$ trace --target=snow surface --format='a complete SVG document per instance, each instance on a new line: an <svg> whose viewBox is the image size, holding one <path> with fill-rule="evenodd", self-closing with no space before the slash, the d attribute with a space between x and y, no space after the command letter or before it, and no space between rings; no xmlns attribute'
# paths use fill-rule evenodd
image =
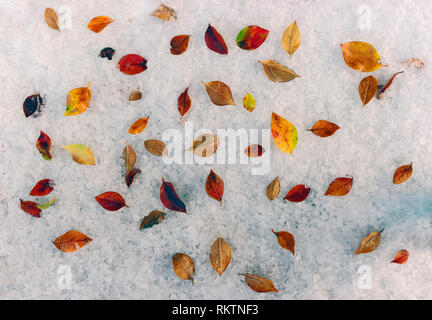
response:
<svg viewBox="0 0 432 320"><path fill-rule="evenodd" d="M148 0L72 1L0 0L1 139L0 188L0 298L77 299L364 299L432 299L431 251L432 173L430 169L432 142L430 102L432 98L431 52L432 48L432 1L286 1L167 0L163 3L177 10L178 20L167 23L149 15L161 2ZM192 104L190 116L195 128L246 128L269 129L272 111L290 120L299 131L299 142L293 156L281 153L271 140L271 168L266 175L251 175L251 165L168 165L144 150L144 139L160 138L166 129L183 129L176 107L177 96L189 85ZM373 100L362 110L357 87L364 74L351 69L344 63L339 44L355 40L365 41L374 45L388 66L373 73L382 82L403 68L402 62L409 57L421 58L427 67L421 72L406 72L398 76L382 100ZM167 220L150 229L138 231L140 220L155 208L167 212L159 200L161 177L173 183L188 207L189 215L169 211ZM33 200L27 193L42 178L52 178L56 184L54 193L58 202L37 220L19 209L19 199ZM89 80L92 93L91 107L83 114L73 117L64 117L66 95L71 89L87 85ZM232 262L220 278L212 268L208 260L209 248L219 233L232 247ZM256 51L243 51L235 45L236 34L244 27L253 23L271 31L267 39ZM70 229L77 229L94 239L91 243L74 253L64 255L50 242ZM222 80L230 86L237 106L217 107L211 103L200 81ZM288 83L273 83L266 78L257 60L276 59L302 76ZM171 255L182 251L194 259L196 266L195 284L178 279L172 271ZM138 152L137 166L143 171L129 190L125 184L121 155L126 141ZM62 4L71 8L72 27L58 32L46 26L43 17L46 6L58 10ZM117 60L129 53L139 54L148 59L148 70L136 76L123 75L116 67ZM96 157L97 166L80 166L59 146L81 142L91 147ZM116 212L104 211L93 198L109 189L121 193L131 207ZM249 289L239 275L248 272L272 279L280 293L259 294ZM223 208L205 193L204 183L211 168L226 181ZM230 53L226 57L210 51L204 43L204 34L209 22L225 37ZM283 32L296 19L301 33L301 46L290 60L280 41ZM324 197L325 189L334 178L347 175L355 177L352 191L345 197ZM24 98L38 91L46 100L44 111L39 118L25 118L22 109ZM385 227L380 246L372 253L356 256L352 254L365 235ZM337 123L341 128L333 137L322 139L306 131L319 118ZM283 203L282 198L293 185L301 183L311 186L311 194L304 203ZM44 161L34 145L41 129L53 140L53 161ZM296 257L279 246L270 229L290 231L296 238ZM177 34L192 34L188 50L180 56L170 55L169 40ZM415 170L411 179L400 185L392 185L394 169L411 161ZM87 29L89 20L98 15L107 15L116 20L98 35ZM126 133L129 126L138 117L150 116L149 125L143 133L133 136ZM264 189L278 175L282 186L278 200L269 202ZM61 266L71 266L72 289L62 289L58 282L63 273ZM246 90L254 95L257 105L253 113L247 112L241 105ZM404 266L390 263L400 248L410 251L410 260ZM363 289L359 269L371 271L371 289ZM97 56L104 46L116 49L112 62ZM142 89L143 100L128 102L129 91ZM370 9L370 29L361 21Z"/></svg>

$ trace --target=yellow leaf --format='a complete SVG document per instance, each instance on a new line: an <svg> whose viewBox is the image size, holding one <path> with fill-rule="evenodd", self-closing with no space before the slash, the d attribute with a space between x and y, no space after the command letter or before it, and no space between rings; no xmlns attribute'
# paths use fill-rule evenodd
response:
<svg viewBox="0 0 432 320"><path fill-rule="evenodd" d="M80 164L85 165L94 165L96 164L94 156L91 150L88 146L81 144L70 144L72 145L68 145L62 146L72 157L74 161Z"/></svg>
<svg viewBox="0 0 432 320"><path fill-rule="evenodd" d="M87 87L81 87L73 89L69 92L67 96L65 116L77 115L82 113L89 107L91 98L91 92L89 88L89 83Z"/></svg>
<svg viewBox="0 0 432 320"><path fill-rule="evenodd" d="M49 27L50 27L53 29L60 31L59 29L58 18L57 14L55 10L51 8L46 8L44 16L44 18Z"/></svg>
<svg viewBox="0 0 432 320"><path fill-rule="evenodd" d="M380 243L381 238L381 234L384 229L378 232L374 231L372 232L367 236L363 238L360 245L356 251L354 253L355 255L363 253L368 253L374 251L376 247L378 247Z"/></svg>
<svg viewBox="0 0 432 320"><path fill-rule="evenodd" d="M272 135L275 143L278 148L282 151L286 153L292 154L298 142L298 134L296 128L287 120L280 116L275 113L272 113L271 125Z"/></svg>
<svg viewBox="0 0 432 320"><path fill-rule="evenodd" d="M106 26L114 21L114 20L107 16L98 16L94 18L89 22L88 27L90 30L96 33L98 33L102 31Z"/></svg>
<svg viewBox="0 0 432 320"><path fill-rule="evenodd" d="M286 52L292 57L293 53L299 48L300 44L300 33L296 22L295 20L292 24L287 27L283 34L282 39L282 45Z"/></svg>
<svg viewBox="0 0 432 320"><path fill-rule="evenodd" d="M383 66L387 67L387 65L382 65L379 54L375 48L370 44L365 42L357 41L353 41L340 45L342 50L343 56L345 61L348 66L356 70L363 72L371 72L377 70Z"/></svg>
<svg viewBox="0 0 432 320"><path fill-rule="evenodd" d="M244 98L243 101L244 108L250 112L252 112L254 109L256 105L256 102L253 96L249 93L247 93Z"/></svg>
<svg viewBox="0 0 432 320"><path fill-rule="evenodd" d="M300 77L296 72L282 65L276 61L274 60L267 60L263 61L257 61L262 64L264 73L271 81L278 82L287 82L292 80L297 77Z"/></svg>
<svg viewBox="0 0 432 320"><path fill-rule="evenodd" d="M128 131L131 134L137 134L143 131L146 127L148 122L148 118L140 118L131 125Z"/></svg>

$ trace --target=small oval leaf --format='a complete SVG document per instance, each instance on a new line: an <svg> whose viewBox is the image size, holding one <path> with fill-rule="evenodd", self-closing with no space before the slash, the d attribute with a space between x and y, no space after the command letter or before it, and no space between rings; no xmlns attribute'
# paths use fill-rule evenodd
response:
<svg viewBox="0 0 432 320"><path fill-rule="evenodd" d="M212 170L211 170L206 180L205 188L208 195L212 198L220 202L220 206L222 206L222 201L224 190L224 183L222 179Z"/></svg>
<svg viewBox="0 0 432 320"><path fill-rule="evenodd" d="M326 120L320 120L316 121L312 128L307 131L310 131L320 137L328 137L334 134L340 127L334 123L330 122Z"/></svg>
<svg viewBox="0 0 432 320"><path fill-rule="evenodd" d="M275 82L287 82L292 80L297 77L301 77L299 75L295 73L296 72L282 65L276 61L274 60L266 60L264 61L257 61L262 64L265 75L272 81Z"/></svg>
<svg viewBox="0 0 432 320"><path fill-rule="evenodd" d="M98 17L94 17L88 24L88 29L89 29L94 32L97 33L101 32L106 26L114 21L110 17L106 16L96 16Z"/></svg>
<svg viewBox="0 0 432 320"><path fill-rule="evenodd" d="M170 50L171 54L175 55L179 55L183 53L187 50L190 38L190 35L180 35L173 37L170 42L171 47Z"/></svg>
<svg viewBox="0 0 432 320"><path fill-rule="evenodd" d="M57 238L53 243L60 251L67 253L73 252L81 248L87 244L92 241L92 239L84 234L76 230L70 230L63 235Z"/></svg>
<svg viewBox="0 0 432 320"><path fill-rule="evenodd" d="M400 264L404 264L408 261L409 255L408 251L404 249L400 250L399 250L397 254L394 259L390 262Z"/></svg>
<svg viewBox="0 0 432 320"><path fill-rule="evenodd" d="M147 60L139 55L135 54L129 54L124 56L119 60L118 65L120 71L125 74L130 75L135 75L140 73L146 70L147 68Z"/></svg>
<svg viewBox="0 0 432 320"><path fill-rule="evenodd" d="M298 134L296 129L294 125L284 118L273 112L271 122L271 128L273 139L277 147L282 151L286 153L292 154L298 142Z"/></svg>
<svg viewBox="0 0 432 320"><path fill-rule="evenodd" d="M160 188L160 199L163 205L168 209L175 211L182 212L186 214L187 214L186 206L184 203L177 194L175 189L172 183L164 181L163 177L162 180L162 184Z"/></svg>
<svg viewBox="0 0 432 320"><path fill-rule="evenodd" d="M142 132L146 127L148 123L148 118L141 118L137 120L129 127L128 133L133 134L137 134Z"/></svg>
<svg viewBox="0 0 432 320"><path fill-rule="evenodd" d="M286 52L287 52L291 58L295 51L299 48L300 44L300 32L296 22L295 20L292 24L287 27L283 34L282 39L282 45Z"/></svg>
<svg viewBox="0 0 432 320"><path fill-rule="evenodd" d="M130 171L134 168L136 161L137 156L135 151L131 146L126 143L126 145L124 149L123 150L122 158L124 159L125 163L126 172L128 172Z"/></svg>
<svg viewBox="0 0 432 320"><path fill-rule="evenodd" d="M244 276L246 282L251 289L255 291L260 293L273 292L278 292L278 291L275 287L272 281L268 279L262 277L247 273L248 274L239 274L240 276Z"/></svg>
<svg viewBox="0 0 432 320"><path fill-rule="evenodd" d="M35 95L28 96L25 100L23 104L23 110L26 117L32 116L33 114L35 118L40 113L41 109L41 108L44 104L42 97L38 94L33 94Z"/></svg>
<svg viewBox="0 0 432 320"><path fill-rule="evenodd" d="M181 117L183 117L187 114L191 107L191 100L188 94L188 89L190 88L186 88L184 92L182 92L178 98L177 104L179 113L180 113Z"/></svg>
<svg viewBox="0 0 432 320"><path fill-rule="evenodd" d="M211 50L220 54L228 54L228 49L226 44L223 38L216 29L209 24L205 34L205 40L207 47Z"/></svg>
<svg viewBox="0 0 432 320"><path fill-rule="evenodd" d="M70 144L72 145L67 145L60 147L66 150L71 156L74 161L80 164L85 165L96 165L95 159L93 154L91 150L88 146L81 144Z"/></svg>
<svg viewBox="0 0 432 320"><path fill-rule="evenodd" d="M250 112L254 112L253 111L256 105L256 102L254 98L251 93L246 93L245 97L243 99L243 104L244 108Z"/></svg>
<svg viewBox="0 0 432 320"><path fill-rule="evenodd" d="M327 190L325 194L327 197L327 195L336 196L344 196L349 193L352 187L353 179L352 177L339 177L332 181Z"/></svg>
<svg viewBox="0 0 432 320"><path fill-rule="evenodd" d="M404 182L410 178L413 172L412 163L408 165L399 166L394 173L393 182L395 184L399 184Z"/></svg>
<svg viewBox="0 0 432 320"><path fill-rule="evenodd" d="M359 88L359 93L361 100L363 103L363 107L376 95L378 88L378 81L376 77L372 76L368 76L364 78L360 81Z"/></svg>
<svg viewBox="0 0 432 320"><path fill-rule="evenodd" d="M363 72L371 72L376 70L387 65L382 65L381 62L380 57L377 51L373 46L368 43L359 41L353 41L340 45L344 59L346 64L353 69Z"/></svg>
<svg viewBox="0 0 432 320"><path fill-rule="evenodd" d="M207 82L207 83L202 81L209 96L211 100L214 104L219 106L230 105L235 105L230 88L224 83L220 81L215 81Z"/></svg>
<svg viewBox="0 0 432 320"><path fill-rule="evenodd" d="M129 171L128 171L125 177L125 181L127 186L129 187L133 184L135 176L141 173L141 170L137 168L133 168Z"/></svg>
<svg viewBox="0 0 432 320"><path fill-rule="evenodd" d="M105 209L109 211L116 211L124 207L129 207L125 202L124 198L118 193L116 192L109 191L104 193L103 193L95 197L96 201Z"/></svg>
<svg viewBox="0 0 432 320"><path fill-rule="evenodd" d="M212 245L210 249L209 259L214 270L221 276L226 269L230 263L231 259L231 249L229 245L219 236L215 242Z"/></svg>
<svg viewBox="0 0 432 320"><path fill-rule="evenodd" d="M284 199L285 199L291 202L301 202L305 200L308 196L310 192L310 188L302 184L299 184L290 189L290 190L287 194Z"/></svg>
<svg viewBox="0 0 432 320"><path fill-rule="evenodd" d="M267 186L266 190L266 194L267 198L271 201L275 199L276 199L279 194L280 190L280 186L279 177L277 177Z"/></svg>
<svg viewBox="0 0 432 320"><path fill-rule="evenodd" d="M244 152L247 156L248 154L248 157L261 157L265 150L261 145L257 144L253 144L249 146L244 150Z"/></svg>
<svg viewBox="0 0 432 320"><path fill-rule="evenodd" d="M172 262L174 271L176 275L180 278L184 280L192 280L193 283L193 276L195 272L195 268L193 260L187 255L183 253L176 253L172 258Z"/></svg>
<svg viewBox="0 0 432 320"><path fill-rule="evenodd" d="M91 99L91 92L89 88L90 83L87 87L81 87L73 89L69 92L67 96L65 116L71 116L80 114L84 112L89 107Z"/></svg>
<svg viewBox="0 0 432 320"><path fill-rule="evenodd" d="M144 217L139 227L140 230L147 228L150 228L157 224L161 223L165 218L166 214L164 212L155 210L151 212L145 217Z"/></svg>
<svg viewBox="0 0 432 320"><path fill-rule="evenodd" d="M164 142L159 140L153 139L148 140L144 141L144 145L147 151L156 156L166 156L168 155L168 151Z"/></svg>
<svg viewBox="0 0 432 320"><path fill-rule="evenodd" d="M129 95L128 99L129 101L133 101L140 100L142 98L142 94L141 91L135 90L137 91L132 91Z"/></svg>
<svg viewBox="0 0 432 320"><path fill-rule="evenodd" d="M251 25L242 29L238 34L236 38L237 45L242 49L247 50L254 50L261 46L268 36L269 30L267 30L255 25Z"/></svg>
<svg viewBox="0 0 432 320"><path fill-rule="evenodd" d="M51 8L47 8L45 9L44 18L48 26L53 29L56 30L60 31L58 21L58 16L55 10Z"/></svg>
<svg viewBox="0 0 432 320"><path fill-rule="evenodd" d="M29 194L31 196L44 196L49 194L53 191L54 187L55 184L53 180L49 179L42 179L44 180L40 180L32 189Z"/></svg>
<svg viewBox="0 0 432 320"><path fill-rule="evenodd" d="M277 237L278 242L282 248L289 250L294 256L295 253L295 240L294 236L291 233L284 231L275 232L272 228L272 231Z"/></svg>
<svg viewBox="0 0 432 320"><path fill-rule="evenodd" d="M41 211L42 210L37 207L37 203L32 201L24 201L20 199L20 206L23 211L27 213L36 218L40 218L40 213Z"/></svg>
<svg viewBox="0 0 432 320"><path fill-rule="evenodd" d="M51 150L51 141L50 137L46 134L44 132L40 131L40 135L36 142L36 146L38 150L41 154L44 159L46 160L50 160L52 159Z"/></svg>

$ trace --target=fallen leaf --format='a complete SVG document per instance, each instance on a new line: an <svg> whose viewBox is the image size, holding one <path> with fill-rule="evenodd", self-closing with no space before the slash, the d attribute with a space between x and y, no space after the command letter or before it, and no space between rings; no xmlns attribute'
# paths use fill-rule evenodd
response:
<svg viewBox="0 0 432 320"><path fill-rule="evenodd" d="M236 38L237 45L242 49L247 50L254 50L261 46L268 36L269 30L267 30L255 25L251 25L242 29L238 34Z"/></svg>
<svg viewBox="0 0 432 320"><path fill-rule="evenodd" d="M203 134L198 137L194 140L192 145L189 150L190 151L194 153L195 155L203 157L208 157L212 155L217 151L218 143L218 139L217 137L210 134Z"/></svg>
<svg viewBox="0 0 432 320"><path fill-rule="evenodd" d="M24 101L23 106L23 110L26 117L33 115L36 117L40 112L41 111L41 107L44 105L42 97L38 94L33 94L35 95L28 96Z"/></svg>
<svg viewBox="0 0 432 320"><path fill-rule="evenodd" d="M73 252L81 248L93 240L89 237L76 230L70 230L63 235L57 238L53 243L60 251L67 253Z"/></svg>
<svg viewBox="0 0 432 320"><path fill-rule="evenodd" d="M214 104L219 106L230 105L235 105L230 88L224 83L220 81L216 81L206 82L201 81L205 86L205 88L211 100Z"/></svg>
<svg viewBox="0 0 432 320"><path fill-rule="evenodd" d="M279 177L277 177L267 186L266 190L266 194L267 198L271 201L275 199L276 199L279 194L280 190L280 186Z"/></svg>
<svg viewBox="0 0 432 320"><path fill-rule="evenodd" d="M40 131L40 135L36 142L36 146L38 150L41 154L44 159L46 160L50 160L52 159L51 150L51 141L50 137L46 134L44 132Z"/></svg>
<svg viewBox="0 0 432 320"><path fill-rule="evenodd" d="M250 112L252 112L254 109L256 105L256 102L254 98L250 93L246 93L246 94L243 100L243 104L244 108Z"/></svg>
<svg viewBox="0 0 432 320"><path fill-rule="evenodd" d="M157 224L161 223L164 219L166 215L164 212L155 210L151 212L145 217L144 217L139 227L139 231L140 230L147 228L150 228Z"/></svg>
<svg viewBox="0 0 432 320"><path fill-rule="evenodd" d="M421 70L424 68L424 62L417 58L410 58L406 60L402 63L409 69L414 68L414 69Z"/></svg>
<svg viewBox="0 0 432 320"><path fill-rule="evenodd" d="M53 180L49 179L42 179L44 180L40 180L32 189L29 194L31 196L44 196L49 194L53 191L54 187L55 184Z"/></svg>
<svg viewBox="0 0 432 320"><path fill-rule="evenodd" d="M110 17L106 16L96 16L98 17L94 17L88 24L88 29L89 29L94 32L97 33L101 32L106 26L114 21Z"/></svg>
<svg viewBox="0 0 432 320"><path fill-rule="evenodd" d="M408 251L404 249L400 250L399 250L393 261L390 262L400 264L404 264L408 261L409 255Z"/></svg>
<svg viewBox="0 0 432 320"><path fill-rule="evenodd" d="M113 48L107 47L100 51L99 57L103 58L107 58L108 60L112 60L112 56L114 55L115 51Z"/></svg>
<svg viewBox="0 0 432 320"><path fill-rule="evenodd" d="M347 65L353 69L363 72L371 72L376 70L382 67L387 67L387 65L382 65L379 54L373 46L368 43L359 41L353 41L340 45L344 59Z"/></svg>
<svg viewBox="0 0 432 320"><path fill-rule="evenodd" d="M187 114L191 107L191 100L188 94L188 89L190 88L186 88L184 92L182 92L178 98L177 104L179 113L180 113L181 117L183 117Z"/></svg>
<svg viewBox="0 0 432 320"><path fill-rule="evenodd" d="M131 134L137 134L142 132L146 127L148 122L148 118L140 118L131 125L128 131Z"/></svg>
<svg viewBox="0 0 432 320"><path fill-rule="evenodd" d="M307 129L316 135L322 137L328 137L334 134L340 127L334 123L324 120L317 120L311 129Z"/></svg>
<svg viewBox="0 0 432 320"><path fill-rule="evenodd" d="M359 88L359 93L361 100L363 103L363 107L376 95L378 87L378 81L376 77L372 76L368 76L364 78L360 81Z"/></svg>
<svg viewBox="0 0 432 320"><path fill-rule="evenodd" d="M210 249L209 259L214 270L221 276L226 269L230 263L231 259L231 249L229 245L219 236L215 242L212 245Z"/></svg>
<svg viewBox="0 0 432 320"><path fill-rule="evenodd" d="M133 101L140 100L142 98L142 94L141 92L137 90L138 91L133 91L129 94L129 98L128 96L129 101Z"/></svg>
<svg viewBox="0 0 432 320"><path fill-rule="evenodd" d="M261 145L257 144L253 144L249 146L243 151L250 157L261 157L265 150Z"/></svg>
<svg viewBox="0 0 432 320"><path fill-rule="evenodd" d="M292 80L297 77L301 77L299 75L295 73L296 72L282 65L276 61L274 60L267 60L263 61L257 61L262 64L265 75L272 81L277 82L287 82Z"/></svg>
<svg viewBox="0 0 432 320"><path fill-rule="evenodd" d="M174 271L176 275L180 278L184 280L192 280L192 284L193 282L193 276L195 272L195 268L193 260L187 255L183 253L176 253L172 258L172 262Z"/></svg>
<svg viewBox="0 0 432 320"><path fill-rule="evenodd" d="M373 231L367 236L363 238L360 245L356 251L354 253L355 255L364 253L368 253L374 251L376 247L378 247L380 243L381 237L381 233L382 233L384 229L380 230L382 231L377 232Z"/></svg>
<svg viewBox="0 0 432 320"><path fill-rule="evenodd" d="M401 71L396 73L395 73L386 84L380 87L379 85L378 88L379 89L376 95L376 98L381 100L384 93L392 83L395 77L399 74L404 72L405 71Z"/></svg>
<svg viewBox="0 0 432 320"><path fill-rule="evenodd" d="M144 141L144 145L147 151L156 156L166 156L168 155L168 151L164 142L159 140L153 139L148 140Z"/></svg>
<svg viewBox="0 0 432 320"><path fill-rule="evenodd" d="M140 73L146 70L147 68L147 60L139 55L135 54L129 54L124 56L119 60L118 65L120 71L125 74L130 75L135 75Z"/></svg>
<svg viewBox="0 0 432 320"><path fill-rule="evenodd" d="M50 208L56 201L55 197L53 197L53 199L45 203L39 204L37 204L37 206L40 210L44 210Z"/></svg>
<svg viewBox="0 0 432 320"><path fill-rule="evenodd" d="M251 289L255 291L260 293L273 292L278 292L273 283L271 280L258 276L247 273L248 274L239 274L240 276L244 276L246 282Z"/></svg>
<svg viewBox="0 0 432 320"><path fill-rule="evenodd" d="M207 47L211 50L220 54L228 54L228 49L226 44L222 36L223 35L220 35L216 29L209 24L205 34L205 40Z"/></svg>
<svg viewBox="0 0 432 320"><path fill-rule="evenodd" d="M206 191L209 196L214 199L220 202L220 206L222 206L222 201L224 190L224 183L222 179L212 170L211 170L207 178L205 186Z"/></svg>
<svg viewBox="0 0 432 320"><path fill-rule="evenodd" d="M308 196L310 192L310 188L302 184L299 184L290 189L284 199L285 199L291 202L301 202L305 200Z"/></svg>
<svg viewBox="0 0 432 320"><path fill-rule="evenodd" d="M174 211L182 212L186 214L187 214L186 206L184 203L177 194L175 189L172 183L169 182L165 182L163 178L162 179L162 184L160 188L160 199L162 203L166 208L171 210Z"/></svg>
<svg viewBox="0 0 432 320"><path fill-rule="evenodd" d="M349 193L352 187L353 179L352 177L346 178L348 177L339 177L332 181L327 190L325 194L325 195L338 196L344 196Z"/></svg>
<svg viewBox="0 0 432 320"><path fill-rule="evenodd" d="M45 11L44 18L48 26L53 29L56 30L60 31L58 21L58 16L55 10L51 8L46 8Z"/></svg>
<svg viewBox="0 0 432 320"><path fill-rule="evenodd" d="M124 159L125 163L126 172L128 172L132 170L134 168L136 161L137 156L135 151L127 142L126 145L124 149L123 148L122 158Z"/></svg>
<svg viewBox="0 0 432 320"><path fill-rule="evenodd" d="M273 139L277 147L282 151L286 153L292 154L298 142L298 134L296 129L294 125L289 122L289 121L273 112L271 122L271 128Z"/></svg>
<svg viewBox="0 0 432 320"><path fill-rule="evenodd" d="M130 187L133 183L135 176L141 173L141 170L137 168L133 168L129 171L128 171L125 177L125 181L127 186Z"/></svg>
<svg viewBox="0 0 432 320"><path fill-rule="evenodd" d="M73 89L69 92L67 96L65 116L70 116L77 115L82 113L89 107L91 99L91 92L89 88L90 82L87 87L81 87Z"/></svg>
<svg viewBox="0 0 432 320"><path fill-rule="evenodd" d="M172 17L174 19L176 19L177 18L175 10L165 5L161 4L160 4L157 9L154 10L150 15L158 18L165 21L170 21Z"/></svg>
<svg viewBox="0 0 432 320"><path fill-rule="evenodd" d="M40 213L41 211L42 210L37 207L37 203L32 201L24 201L20 199L20 206L23 211L33 216L33 217L40 218Z"/></svg>
<svg viewBox="0 0 432 320"><path fill-rule="evenodd" d="M291 233L284 231L275 232L272 228L272 231L277 237L278 242L282 248L289 250L294 256L295 253L295 240L294 236Z"/></svg>
<svg viewBox="0 0 432 320"><path fill-rule="evenodd" d="M393 182L395 184L399 184L404 182L410 178L413 172L412 163L411 164L398 167L394 173Z"/></svg>
<svg viewBox="0 0 432 320"><path fill-rule="evenodd" d="M292 24L287 27L283 34L282 39L282 45L286 52L287 52L291 58L295 51L299 48L300 44L300 32L296 22L295 20Z"/></svg>
<svg viewBox="0 0 432 320"><path fill-rule="evenodd" d="M124 198L118 193L116 192L109 191L104 193L103 193L95 197L96 201L105 209L109 211L116 211L124 207L129 207L125 202Z"/></svg>
<svg viewBox="0 0 432 320"><path fill-rule="evenodd" d="M171 54L175 55L179 55L183 53L187 50L190 38L190 35L179 35L174 37L173 37L170 42L170 46L171 46L170 50Z"/></svg>
<svg viewBox="0 0 432 320"><path fill-rule="evenodd" d="M80 164L85 165L96 165L95 159L93 154L91 150L88 146L81 144L70 144L72 145L67 145L60 147L66 150L71 156L74 161Z"/></svg>

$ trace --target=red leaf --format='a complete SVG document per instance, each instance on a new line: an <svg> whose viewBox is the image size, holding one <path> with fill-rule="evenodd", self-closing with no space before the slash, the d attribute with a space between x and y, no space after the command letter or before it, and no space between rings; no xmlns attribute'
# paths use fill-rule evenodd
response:
<svg viewBox="0 0 432 320"><path fill-rule="evenodd" d="M396 256L393 261L390 262L394 263L403 264L407 262L408 261L409 255L408 251L404 249L400 250L399 250Z"/></svg>
<svg viewBox="0 0 432 320"><path fill-rule="evenodd" d="M109 191L95 197L96 201L105 209L111 211L116 211L120 209L125 206L129 207L125 202L124 198L119 194L115 192Z"/></svg>
<svg viewBox="0 0 432 320"><path fill-rule="evenodd" d="M52 156L50 152L51 146L51 140L49 136L44 133L45 132L40 131L40 135L37 141L36 142L36 146L39 151L44 159L47 160L51 160L52 158Z"/></svg>
<svg viewBox="0 0 432 320"><path fill-rule="evenodd" d="M31 196L43 196L47 195L52 192L54 188L52 187L55 185L53 180L49 179L42 179L44 180L40 180L33 188L29 194Z"/></svg>
<svg viewBox="0 0 432 320"><path fill-rule="evenodd" d="M254 25L243 28L238 34L236 39L237 45L241 48L245 50L254 50L258 48L266 39L268 35L269 31L258 26Z"/></svg>
<svg viewBox="0 0 432 320"><path fill-rule="evenodd" d="M172 183L168 182L165 182L163 178L162 179L162 184L160 188L160 199L163 205L170 210L182 212L187 214L186 206L182 200L178 196Z"/></svg>
<svg viewBox="0 0 432 320"><path fill-rule="evenodd" d="M226 44L222 36L218 33L216 29L209 24L205 34L205 41L208 48L213 51L222 54L228 54L228 49Z"/></svg>
<svg viewBox="0 0 432 320"><path fill-rule="evenodd" d="M141 173L141 170L136 168L134 168L129 171L129 173L128 171L125 177L125 181L128 187L132 184L136 175Z"/></svg>
<svg viewBox="0 0 432 320"><path fill-rule="evenodd" d="M33 216L33 217L40 218L40 215L41 209L38 208L36 203L32 201L24 201L20 199L20 201L21 209L25 212Z"/></svg>
<svg viewBox="0 0 432 320"><path fill-rule="evenodd" d="M310 188L309 188L302 184L300 184L295 186L287 193L287 194L284 199L286 199L292 202L300 202L305 200L308 196L310 192Z"/></svg>
<svg viewBox="0 0 432 320"><path fill-rule="evenodd" d="M256 144L252 144L246 148L244 152L250 157L258 157L262 156L262 155L265 151L265 149L260 145Z"/></svg>
<svg viewBox="0 0 432 320"><path fill-rule="evenodd" d="M205 186L207 194L212 198L220 202L221 207L222 205L222 199L224 191L224 183L222 179L215 173L211 170L207 178Z"/></svg>
<svg viewBox="0 0 432 320"><path fill-rule="evenodd" d="M130 75L134 75L142 72L146 70L147 68L146 64L147 60L144 58L138 55L134 54L129 54L124 56L119 60L118 65L120 71L126 74Z"/></svg>
<svg viewBox="0 0 432 320"><path fill-rule="evenodd" d="M179 55L186 51L187 47L188 47L190 35L179 35L172 38L170 43L171 47L170 50L173 55Z"/></svg>
<svg viewBox="0 0 432 320"><path fill-rule="evenodd" d="M186 88L186 89L178 98L178 108L179 112L182 117L190 110L191 106L191 100L188 94L188 89L190 88Z"/></svg>
<svg viewBox="0 0 432 320"><path fill-rule="evenodd" d="M402 71L395 73L390 79L387 83L380 88L380 86L379 85L379 89L376 95L377 100L378 99L381 99L384 93L392 83L395 77L399 74L404 72L405 71Z"/></svg>

